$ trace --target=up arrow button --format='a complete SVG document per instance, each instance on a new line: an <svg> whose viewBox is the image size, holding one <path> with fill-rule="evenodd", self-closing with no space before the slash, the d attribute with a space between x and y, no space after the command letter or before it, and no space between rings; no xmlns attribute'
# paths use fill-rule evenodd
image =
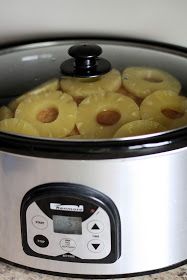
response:
<svg viewBox="0 0 187 280"><path fill-rule="evenodd" d="M96 223L95 223L92 228L92 230L100 230L100 229Z"/></svg>
<svg viewBox="0 0 187 280"><path fill-rule="evenodd" d="M90 221L87 226L89 232L97 234L103 231L104 230L104 226L103 225L100 221L94 220L92 221Z"/></svg>

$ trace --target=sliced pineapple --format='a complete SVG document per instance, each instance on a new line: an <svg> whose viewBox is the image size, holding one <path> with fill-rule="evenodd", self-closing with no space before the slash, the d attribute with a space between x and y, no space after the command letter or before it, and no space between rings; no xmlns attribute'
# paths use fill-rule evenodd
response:
<svg viewBox="0 0 187 280"><path fill-rule="evenodd" d="M76 126L75 124L75 126L71 132L64 138L67 139L82 139L83 138L80 134Z"/></svg>
<svg viewBox="0 0 187 280"><path fill-rule="evenodd" d="M161 90L153 93L144 99L144 100L141 104L140 108L141 118L144 119L156 121L163 125L164 126L169 129L175 127L187 125L187 98L183 96L178 96L175 92L168 90Z"/></svg>
<svg viewBox="0 0 187 280"><path fill-rule="evenodd" d="M15 111L17 107L27 96L27 94L24 94L16 98L11 100L8 105L8 107L11 111L12 109L12 112L16 112Z"/></svg>
<svg viewBox="0 0 187 280"><path fill-rule="evenodd" d="M144 98L154 92L158 90L171 90L179 94L179 93L181 89L181 85L180 83L175 77L168 73L164 71L158 69L147 67L128 67L123 71L122 76L122 81L125 88L131 93L141 98Z"/></svg>
<svg viewBox="0 0 187 280"><path fill-rule="evenodd" d="M45 83L44 83L30 91L24 94L23 94L15 99L12 100L8 105L9 108L14 112L19 104L28 97L35 95L38 95L48 93L52 93L58 91L59 87L59 81L58 79L54 79L49 81ZM60 90L59 92L61 92Z"/></svg>
<svg viewBox="0 0 187 280"><path fill-rule="evenodd" d="M43 83L30 91L27 93L34 95L32 94L36 94L36 95L41 93L42 92L51 92L59 90L60 86L60 83L58 79L54 78L54 79L48 81L44 83Z"/></svg>
<svg viewBox="0 0 187 280"><path fill-rule="evenodd" d="M139 97L134 95L126 90L124 87L125 86L121 86L117 91L117 92L122 94L131 98L135 101L138 106L140 106L140 105L143 100L143 99Z"/></svg>
<svg viewBox="0 0 187 280"><path fill-rule="evenodd" d="M135 102L131 98L127 97L115 92L110 92L108 93L103 93L99 95L98 94L94 94L88 97L79 104L76 124L80 134L85 138L91 138L89 139L98 138L108 138L112 137L116 130L124 124L131 121L135 120L140 119L139 108Z"/></svg>
<svg viewBox="0 0 187 280"><path fill-rule="evenodd" d="M0 121L6 119L13 118L13 114L14 115L12 111L6 106L2 106L1 108L0 106Z"/></svg>
<svg viewBox="0 0 187 280"><path fill-rule="evenodd" d="M48 94L48 97L44 98L39 95L28 98L24 101L20 103L16 110L15 115L17 118L25 120L31 123L35 127L36 127L42 137L54 137L59 138L67 136L74 129L77 112L77 106L75 102L71 96L65 93L56 98L54 98L52 94Z"/></svg>
<svg viewBox="0 0 187 280"><path fill-rule="evenodd" d="M8 105L10 109L14 112L15 112L17 108L20 103L28 98L38 96L42 96L44 98L48 98L50 96L54 98L60 98L58 97L62 95L62 92L60 91L50 91L52 92L48 91L50 92L41 92L37 94L32 94L32 92L28 93L26 93L20 96L15 99L12 100Z"/></svg>
<svg viewBox="0 0 187 280"><path fill-rule="evenodd" d="M60 82L61 87L63 91L67 92L75 98L84 98L90 95L95 93L99 94L108 91L116 91L120 88L121 84L121 75L119 71L115 69L113 69L108 73L98 78L80 78L63 78Z"/></svg>
<svg viewBox="0 0 187 280"><path fill-rule="evenodd" d="M75 126L71 132L70 131L69 135L66 136L71 136L80 135L80 134L76 126L75 124Z"/></svg>
<svg viewBox="0 0 187 280"><path fill-rule="evenodd" d="M10 118L8 119L7 119L0 121L0 131L11 133L21 134L25 135L36 136L40 136L40 135L36 128L31 125L30 123L20 119L14 118Z"/></svg>
<svg viewBox="0 0 187 280"><path fill-rule="evenodd" d="M117 131L114 135L113 138L119 138L126 137L137 136L142 135L155 133L167 130L165 127L157 122L149 120L138 120L134 121L127 123L121 127Z"/></svg>

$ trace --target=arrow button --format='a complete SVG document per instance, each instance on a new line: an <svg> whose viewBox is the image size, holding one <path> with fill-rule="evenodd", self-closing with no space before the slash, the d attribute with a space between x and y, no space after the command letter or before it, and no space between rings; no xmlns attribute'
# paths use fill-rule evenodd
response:
<svg viewBox="0 0 187 280"><path fill-rule="evenodd" d="M96 223L95 223L91 229L94 230L100 230L100 229Z"/></svg>
<svg viewBox="0 0 187 280"><path fill-rule="evenodd" d="M100 221L94 220L92 221L90 221L87 226L89 232L97 234L103 231L104 227L102 223Z"/></svg>
<svg viewBox="0 0 187 280"><path fill-rule="evenodd" d="M89 241L87 245L87 246L89 250L90 251L94 253L100 253L102 250L103 252L104 246L103 240L102 242L100 239L95 239L90 241Z"/></svg>
<svg viewBox="0 0 187 280"><path fill-rule="evenodd" d="M95 249L96 251L97 249L100 245L101 244L93 244L92 242L92 245Z"/></svg>

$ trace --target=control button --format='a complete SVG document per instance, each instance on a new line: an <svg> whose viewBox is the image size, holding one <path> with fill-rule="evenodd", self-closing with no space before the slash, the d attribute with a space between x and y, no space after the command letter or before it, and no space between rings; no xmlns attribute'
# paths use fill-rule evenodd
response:
<svg viewBox="0 0 187 280"><path fill-rule="evenodd" d="M90 251L96 253L101 253L99 252L103 251L104 247L104 244L101 240L97 239L98 240L94 239L96 240L90 240L92 241L88 242L87 246Z"/></svg>
<svg viewBox="0 0 187 280"><path fill-rule="evenodd" d="M49 241L48 240L45 236L41 235L36 235L34 238L34 243L38 246L44 248L48 246L49 245Z"/></svg>
<svg viewBox="0 0 187 280"><path fill-rule="evenodd" d="M32 219L32 223L34 226L35 227L38 229L44 230L43 229L47 228L48 224L47 219L45 217L41 216L38 215L38 216L33 217Z"/></svg>
<svg viewBox="0 0 187 280"><path fill-rule="evenodd" d="M102 223L99 221L94 220L94 221L89 222L88 225L88 231L92 233L98 233L102 232L104 228Z"/></svg>
<svg viewBox="0 0 187 280"><path fill-rule="evenodd" d="M101 244L98 244L92 243L92 247L93 246L96 251L100 245Z"/></svg>
<svg viewBox="0 0 187 280"><path fill-rule="evenodd" d="M63 250L69 252L73 252L71 251L75 250L76 246L76 244L74 240L69 238L64 238L60 241L60 245Z"/></svg>

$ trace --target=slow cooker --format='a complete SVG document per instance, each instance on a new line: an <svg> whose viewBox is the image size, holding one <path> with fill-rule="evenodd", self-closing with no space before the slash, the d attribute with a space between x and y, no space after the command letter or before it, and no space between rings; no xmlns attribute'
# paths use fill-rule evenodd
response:
<svg viewBox="0 0 187 280"><path fill-rule="evenodd" d="M164 269L185 263L187 256L187 232L186 189L187 175L185 168L187 163L187 128L185 124L176 128L154 133L123 138L97 139L66 139L32 136L0 131L0 260L26 268L51 274L85 278L108 278L123 277L144 274ZM179 80L182 86L182 95L185 96L187 87L186 75L187 71L187 45L183 30L186 22L185 12L187 4L174 1L158 1L153 3L149 1L95 1L91 3L87 1L34 1L26 4L22 1L11 3L0 1L1 34L0 39L1 46L0 55L0 88L1 104L6 105L13 99L52 79L61 79L65 75L63 63L69 60L68 50L75 46L99 46L102 50L101 58L110 63L97 76L103 75L109 65L121 71L130 66L158 68L169 73ZM90 60L84 60L84 66L89 67ZM88 72L88 77L93 77L92 73ZM73 73L71 67L69 75Z"/></svg>

